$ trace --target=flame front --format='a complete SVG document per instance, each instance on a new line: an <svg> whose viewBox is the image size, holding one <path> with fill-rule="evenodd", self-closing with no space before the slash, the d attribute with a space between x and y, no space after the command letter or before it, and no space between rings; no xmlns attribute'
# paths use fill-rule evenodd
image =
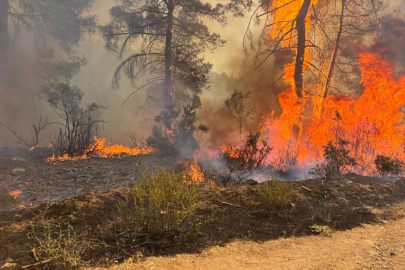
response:
<svg viewBox="0 0 405 270"><path fill-rule="evenodd" d="M115 145L106 144L105 139L100 139L94 136L95 142L91 147L87 148L84 154L80 156L73 156L66 154L61 156L57 156L53 155L53 157L46 160L49 162L61 162L61 161L86 159L90 156L94 156L106 158L111 157L130 156L143 155L148 154L152 152L151 148L138 147L132 148L123 145L113 144Z"/></svg>
<svg viewBox="0 0 405 270"><path fill-rule="evenodd" d="M271 117L267 119L266 131L269 135L275 148L273 154L278 152L291 140L295 141L299 150L299 161L301 165L309 163L320 158L323 152L323 147L336 136L350 141L350 146L351 155L356 158L358 165L355 169L357 173L368 174L374 170L374 160L377 155L384 155L393 157L403 162L405 161L405 127L403 123L404 116L402 110L405 105L405 75L395 79L393 65L383 59L378 52L360 52L359 57L359 66L362 73L362 83L365 89L364 93L359 98L352 98L342 95L333 95L320 102L317 96L307 97L304 103L300 102L292 89L288 89L279 95L279 101L283 110L280 118ZM336 111L342 119L336 119Z"/></svg>

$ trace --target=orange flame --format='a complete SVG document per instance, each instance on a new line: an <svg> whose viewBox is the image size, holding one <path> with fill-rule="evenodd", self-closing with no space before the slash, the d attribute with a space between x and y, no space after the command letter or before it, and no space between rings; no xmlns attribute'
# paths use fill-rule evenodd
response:
<svg viewBox="0 0 405 270"><path fill-rule="evenodd" d="M15 190L17 191L7 191L7 192L9 195L14 197L15 198L19 197L17 196L23 193L23 191L19 190Z"/></svg>
<svg viewBox="0 0 405 270"><path fill-rule="evenodd" d="M186 164L185 173L186 171L185 180L187 182L199 184L204 183L205 178L203 173L196 159L192 159L192 160L187 163L189 164Z"/></svg>
<svg viewBox="0 0 405 270"><path fill-rule="evenodd" d="M67 154L61 156L57 156L53 155L52 158L47 159L48 162L60 162L69 160L71 161L85 159L89 158L90 156L94 156L106 158L111 157L118 157L126 155L133 156L144 154L148 154L152 152L152 148L147 148L139 147L131 148L123 145L113 144L115 145L106 144L105 139L100 139L94 136L95 142L92 146L87 149L83 155L79 156L71 156Z"/></svg>
<svg viewBox="0 0 405 270"><path fill-rule="evenodd" d="M360 52L359 57L359 66L362 73L362 83L365 89L364 93L359 98L353 98L342 95L329 96L326 100L319 100L319 96L309 97L303 101L296 98L295 91L288 89L279 95L279 101L283 111L279 118L269 117L267 121L266 131L269 135L275 148L273 154L285 146L289 140L293 139L296 143L299 150L299 161L301 166L319 158L323 152L323 146L338 136L349 141L350 154L355 157L359 165L355 169L357 173L368 174L374 170L374 160L376 155L382 155L391 156L401 161L405 161L405 127L403 123L404 115L402 111L405 105L405 75L395 79L393 65L380 57L379 53L369 52ZM336 112L337 112L341 119L337 119Z"/></svg>

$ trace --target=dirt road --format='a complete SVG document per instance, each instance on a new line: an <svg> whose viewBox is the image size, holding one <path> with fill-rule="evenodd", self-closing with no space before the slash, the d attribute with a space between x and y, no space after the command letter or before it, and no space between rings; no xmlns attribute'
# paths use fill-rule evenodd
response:
<svg viewBox="0 0 405 270"><path fill-rule="evenodd" d="M213 247L200 254L183 254L172 257L150 257L144 261L133 264L131 260L109 269L207 269L264 269L281 270L292 269L394 269L405 270L405 219L390 221L384 224L376 225L365 225L364 227L342 232L334 232L331 237L317 236L310 236L298 238L282 239L260 243L237 241L222 247Z"/></svg>

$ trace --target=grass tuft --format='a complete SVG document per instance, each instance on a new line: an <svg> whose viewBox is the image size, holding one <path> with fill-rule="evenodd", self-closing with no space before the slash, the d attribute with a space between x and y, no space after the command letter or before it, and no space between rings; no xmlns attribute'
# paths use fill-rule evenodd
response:
<svg viewBox="0 0 405 270"><path fill-rule="evenodd" d="M119 218L123 226L124 231L130 232L131 238L146 234L148 237L159 238L174 234L183 230L192 229L192 224L188 227L184 226L186 218L192 216L196 211L199 200L199 187L184 182L184 175L181 173L172 173L162 170L155 174L149 175L145 166L139 179L130 186L126 188L123 195L124 199L117 204Z"/></svg>
<svg viewBox="0 0 405 270"><path fill-rule="evenodd" d="M293 190L290 185L286 182L280 181L272 177L271 181L265 182L259 191L259 196L262 203L267 209L272 210L280 210L290 205L293 199L295 194Z"/></svg>

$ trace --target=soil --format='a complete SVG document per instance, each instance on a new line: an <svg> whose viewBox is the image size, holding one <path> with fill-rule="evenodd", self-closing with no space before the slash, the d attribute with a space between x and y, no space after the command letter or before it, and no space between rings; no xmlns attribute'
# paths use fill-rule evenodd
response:
<svg viewBox="0 0 405 270"><path fill-rule="evenodd" d="M319 270L342 269L348 270L353 269L384 269L401 270L405 269L405 219L390 221L382 224L366 225L351 230L334 232L332 237L312 236L285 238L263 242L257 242L242 240L237 240L223 247L217 246L211 247L198 254L183 254L167 257L162 256L146 258L137 262L135 258L130 258L124 263L109 267L108 270L153 269L165 269L169 270L182 269L224 269L255 269L260 270L265 269L274 270L297 269ZM86 270L100 270L105 268L86 268Z"/></svg>
<svg viewBox="0 0 405 270"><path fill-rule="evenodd" d="M65 226L69 225L79 232L85 232L95 245L83 255L83 259L87 269L99 268L122 269L282 269L384 269L405 269L404 256L405 231L404 227L405 203L405 180L401 178L395 179L382 179L349 174L334 180L317 179L289 182L295 193L293 203L281 211L268 211L260 202L258 192L262 184L255 185L223 187L201 184L201 200L195 217L185 222L194 225L198 219L200 226L192 233L179 233L168 237L163 241L148 240L122 248L117 246L121 234L116 228L116 203L123 198L122 186L136 176L144 161L155 171L161 167L174 168L176 161L152 155L110 159L95 158L52 165L44 163L35 163L7 158L0 159L0 174L6 175L0 183L13 190L23 190L19 201L26 205L23 209L4 209L0 213L0 265L15 264L19 266L34 265L23 269L56 269L52 262L43 263L47 258L36 259L32 249L39 245L32 232L42 232L45 224L52 222ZM17 167L27 169L22 175L10 176L12 169ZM92 190L83 186L83 182L77 181L84 175ZM47 203L41 203L44 196ZM37 199L27 200L33 196Z"/></svg>
<svg viewBox="0 0 405 270"><path fill-rule="evenodd" d="M32 156L25 156L22 158L1 157L1 154L8 156L0 151L0 190L17 191L23 191L19 196L20 204L24 206L37 205L42 203L62 200L88 192L100 192L119 187L123 187L130 183L139 173L144 165L151 171L157 171L162 168L169 169L176 165L176 161L156 155L148 155L130 156L119 158L109 158L91 157L88 159L51 164L47 163L44 159L33 158ZM18 175L13 175L13 168L23 168L25 172Z"/></svg>

